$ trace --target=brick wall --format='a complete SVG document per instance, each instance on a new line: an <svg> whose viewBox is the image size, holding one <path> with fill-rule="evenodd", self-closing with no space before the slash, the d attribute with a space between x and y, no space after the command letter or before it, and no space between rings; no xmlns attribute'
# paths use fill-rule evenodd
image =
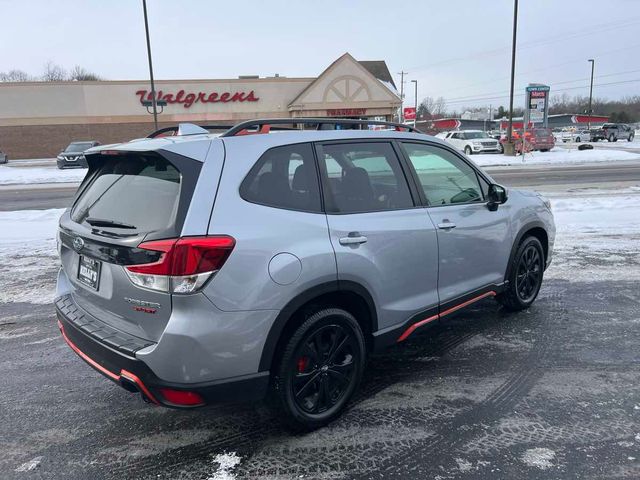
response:
<svg viewBox="0 0 640 480"><path fill-rule="evenodd" d="M146 136L154 130L153 122L146 123L89 124L26 126L0 126L0 149L8 155L9 159L34 158L49 158L54 157L72 141L89 140L96 140L103 144L118 143ZM174 123L159 123L159 128L176 124Z"/></svg>

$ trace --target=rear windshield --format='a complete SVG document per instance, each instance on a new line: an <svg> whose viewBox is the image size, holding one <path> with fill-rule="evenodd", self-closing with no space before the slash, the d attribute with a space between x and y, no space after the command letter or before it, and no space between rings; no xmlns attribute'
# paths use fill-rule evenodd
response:
<svg viewBox="0 0 640 480"><path fill-rule="evenodd" d="M551 135L551 130L549 129L535 129L534 132L535 135L540 136L547 136Z"/></svg>
<svg viewBox="0 0 640 480"><path fill-rule="evenodd" d="M84 142L82 143L72 143L67 147L65 151L71 153L80 153L92 147L93 144L90 142Z"/></svg>
<svg viewBox="0 0 640 480"><path fill-rule="evenodd" d="M105 230L109 230L120 233L145 233L172 228L175 222L180 196L182 177L176 167L159 155L128 155L124 156L105 157L86 189L82 192L72 210L71 217L73 221Z"/></svg>

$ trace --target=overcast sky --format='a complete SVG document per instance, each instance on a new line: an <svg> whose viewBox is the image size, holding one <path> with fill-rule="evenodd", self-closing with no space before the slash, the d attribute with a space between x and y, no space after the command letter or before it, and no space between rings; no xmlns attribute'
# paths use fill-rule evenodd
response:
<svg viewBox="0 0 640 480"><path fill-rule="evenodd" d="M386 60L399 87L399 71L409 71L407 79L418 79L419 96L446 97L449 111L467 105L506 105L508 96L513 0L403 1L303 1L260 1L148 0L149 19L155 74L158 79L200 78L233 78L245 74L300 76L315 76L347 50L358 60ZM640 93L640 0L520 0L516 89L519 94L529 82L549 83L553 94L588 95L590 69L587 59L596 58L595 97L616 98ZM147 79L148 71L141 0L0 0L0 71L20 69L39 76L48 59L69 69L78 64L108 79ZM407 103L413 103L413 85L408 83ZM524 101L518 96L516 106Z"/></svg>

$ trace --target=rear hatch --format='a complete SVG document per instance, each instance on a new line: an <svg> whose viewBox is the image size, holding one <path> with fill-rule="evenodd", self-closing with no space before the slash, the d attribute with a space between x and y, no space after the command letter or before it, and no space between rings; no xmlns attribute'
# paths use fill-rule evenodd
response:
<svg viewBox="0 0 640 480"><path fill-rule="evenodd" d="M79 189L71 209L64 213L60 221L61 264L73 287L72 295L77 305L91 315L117 329L147 340L158 341L171 314L172 305L170 292L134 285L124 266L154 263L160 260L162 253L137 247L143 242L161 239L174 239L179 237L202 163L173 153L110 151L87 156L90 170Z"/></svg>

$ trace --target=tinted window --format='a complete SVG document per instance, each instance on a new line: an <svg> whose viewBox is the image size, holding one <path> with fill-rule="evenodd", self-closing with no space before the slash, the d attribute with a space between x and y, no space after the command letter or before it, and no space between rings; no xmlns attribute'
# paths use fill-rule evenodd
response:
<svg viewBox="0 0 640 480"><path fill-rule="evenodd" d="M487 134L483 132L466 132L465 134L465 138L468 139L476 139L489 138Z"/></svg>
<svg viewBox="0 0 640 480"><path fill-rule="evenodd" d="M65 150L66 152L73 153L80 153L85 151L93 146L93 143L89 142L82 142L78 143L71 143Z"/></svg>
<svg viewBox="0 0 640 480"><path fill-rule="evenodd" d="M438 147L421 144L409 143L402 143L418 176L419 180L429 204L433 206L474 202L481 202L484 198L475 170L454 154L447 150Z"/></svg>
<svg viewBox="0 0 640 480"><path fill-rule="evenodd" d="M312 148L310 144L297 144L274 148L265 152L251 170L241 185L240 193L245 200L256 203L286 209L317 212L321 211L319 189Z"/></svg>
<svg viewBox="0 0 640 480"><path fill-rule="evenodd" d="M110 221L128 225L129 228L110 227L103 224L100 228L121 233L148 232L163 230L173 227L177 212L181 186L181 175L177 168L162 157L156 155L142 156L126 155L105 159L88 186L82 193L73 208L71 216L73 221L89 225L96 220Z"/></svg>
<svg viewBox="0 0 640 480"><path fill-rule="evenodd" d="M328 211L343 213L365 212L400 209L413 207L413 203L406 180L392 146L388 143L377 142L375 143L357 143L322 145L320 162L328 192L326 196Z"/></svg>

